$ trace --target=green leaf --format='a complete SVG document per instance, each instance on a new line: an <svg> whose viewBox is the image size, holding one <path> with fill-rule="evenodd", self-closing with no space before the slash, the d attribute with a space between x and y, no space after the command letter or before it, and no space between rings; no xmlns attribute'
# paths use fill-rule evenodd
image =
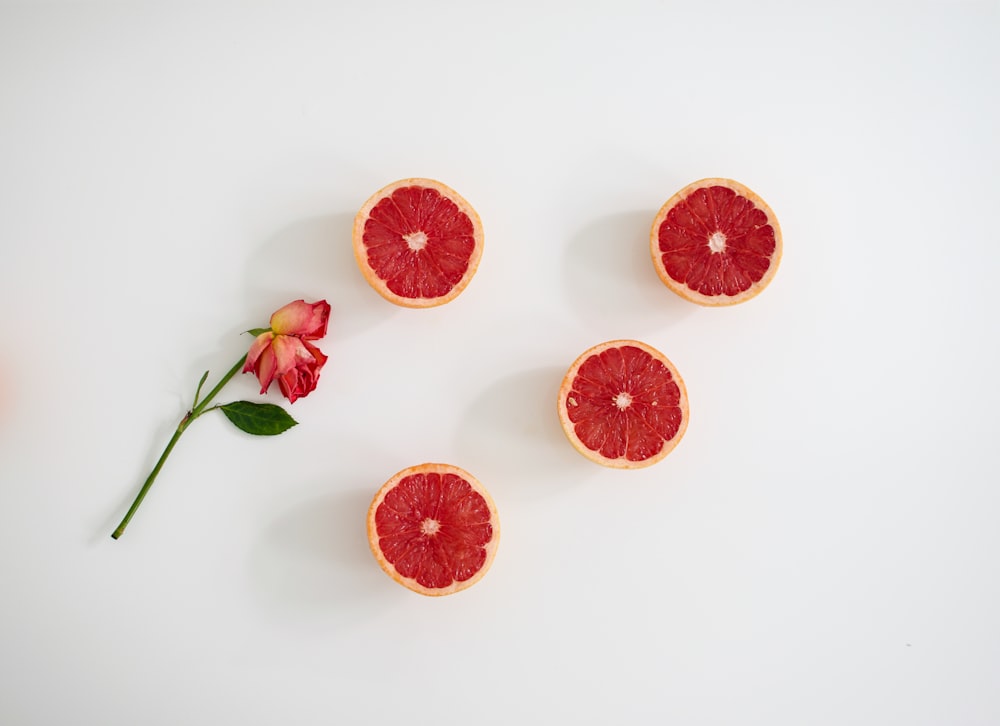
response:
<svg viewBox="0 0 1000 726"><path fill-rule="evenodd" d="M250 334L256 337L264 333L271 332L271 328L254 328L246 331L245 332Z"/></svg>
<svg viewBox="0 0 1000 726"><path fill-rule="evenodd" d="M201 378L197 387L196 392L192 406L192 408L197 407L201 391L206 381L209 374L207 369Z"/></svg>
<svg viewBox="0 0 1000 726"><path fill-rule="evenodd" d="M238 428L250 434L264 436L271 436L280 434L298 424L282 407L272 404L262 404L245 401L237 401L219 406L228 419Z"/></svg>

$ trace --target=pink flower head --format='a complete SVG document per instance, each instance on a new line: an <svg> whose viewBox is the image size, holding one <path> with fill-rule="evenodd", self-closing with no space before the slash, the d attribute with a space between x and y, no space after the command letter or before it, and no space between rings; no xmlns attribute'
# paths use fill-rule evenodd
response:
<svg viewBox="0 0 1000 726"><path fill-rule="evenodd" d="M261 334L255 339L248 352L243 372L254 372L261 384L261 394L265 393L275 378L282 393L291 403L315 389L321 369L327 360L327 356L309 342L326 336L330 307L325 300L310 304L298 300L284 306L274 313L270 320L270 330Z"/></svg>

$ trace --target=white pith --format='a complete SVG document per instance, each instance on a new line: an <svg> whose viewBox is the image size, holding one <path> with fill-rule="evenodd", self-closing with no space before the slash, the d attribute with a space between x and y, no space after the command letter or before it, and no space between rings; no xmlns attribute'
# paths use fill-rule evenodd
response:
<svg viewBox="0 0 1000 726"><path fill-rule="evenodd" d="M407 234L403 236L404 241L406 241L409 248L414 251L420 251L425 247L428 241L427 233L418 230L418 231Z"/></svg>
<svg viewBox="0 0 1000 726"><path fill-rule="evenodd" d="M726 235L720 231L715 231L709 238L708 245L712 253L719 253L725 250L726 244Z"/></svg>

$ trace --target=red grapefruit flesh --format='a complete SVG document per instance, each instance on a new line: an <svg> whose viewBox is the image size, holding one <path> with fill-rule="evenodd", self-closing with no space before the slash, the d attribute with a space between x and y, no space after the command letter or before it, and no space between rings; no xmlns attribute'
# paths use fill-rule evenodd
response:
<svg viewBox="0 0 1000 726"><path fill-rule="evenodd" d="M444 464L424 464L406 469L393 476L377 493L369 509L367 529L370 546L382 569L395 581L418 593L433 596L450 594L469 587L481 579L492 564L499 539L499 521L494 503L485 488L469 473L455 466Z"/></svg>
<svg viewBox="0 0 1000 726"><path fill-rule="evenodd" d="M573 364L563 379L558 402L560 420L567 436L574 447L590 460L608 467L631 469L649 466L661 460L674 449L685 433L689 417L688 399L684 383L674 365L661 353L647 344L632 340L616 340L597 345L583 353Z"/></svg>
<svg viewBox="0 0 1000 726"><path fill-rule="evenodd" d="M380 190L366 202L356 216L353 231L354 252L358 265L369 284L390 302L407 307L431 307L449 302L462 292L475 274L483 250L483 229L479 218L472 206L450 187L431 179L410 178L398 181Z"/></svg>
<svg viewBox="0 0 1000 726"><path fill-rule="evenodd" d="M760 293L771 281L777 270L782 252L781 231L774 213L759 196L741 184L730 179L712 178L695 182L685 187L667 201L656 216L651 230L651 252L655 268L662 281L677 294L693 302L708 306L730 305L746 301Z"/></svg>

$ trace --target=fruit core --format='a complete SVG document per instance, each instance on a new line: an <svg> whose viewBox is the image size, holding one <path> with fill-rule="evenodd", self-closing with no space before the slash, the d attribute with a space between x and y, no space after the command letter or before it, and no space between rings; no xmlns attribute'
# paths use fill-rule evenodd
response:
<svg viewBox="0 0 1000 726"><path fill-rule="evenodd" d="M614 400L616 407L620 410L625 410L632 402L632 396L628 393L623 391L618 394Z"/></svg>
<svg viewBox="0 0 1000 726"><path fill-rule="evenodd" d="M434 536L441 528L440 522L434 519L428 517L423 520L420 526L420 529L423 534L427 536Z"/></svg>
<svg viewBox="0 0 1000 726"><path fill-rule="evenodd" d="M712 253L720 253L724 251L726 246L726 235L721 231L716 231L708 238L708 245Z"/></svg>
<svg viewBox="0 0 1000 726"><path fill-rule="evenodd" d="M423 249L427 245L428 239L426 232L418 231L407 234L403 237L410 249L417 252Z"/></svg>

